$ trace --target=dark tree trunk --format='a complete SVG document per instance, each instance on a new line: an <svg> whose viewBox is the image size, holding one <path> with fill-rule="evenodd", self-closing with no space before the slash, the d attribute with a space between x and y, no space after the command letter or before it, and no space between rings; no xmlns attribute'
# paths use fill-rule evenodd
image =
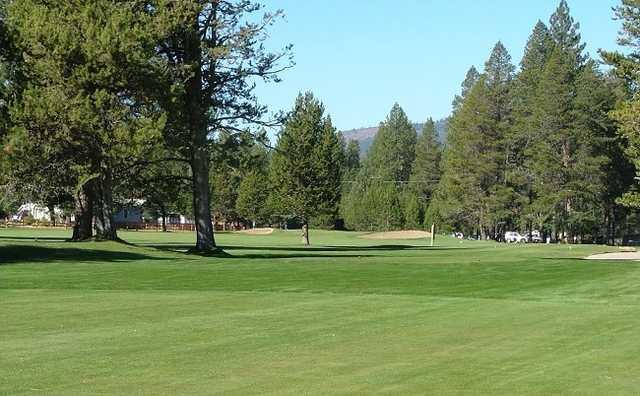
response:
<svg viewBox="0 0 640 396"><path fill-rule="evenodd" d="M109 240L114 241L118 239L114 217L112 191L112 185L111 174L108 169L102 168L103 174L96 180L94 184L96 191L95 214L96 238L103 240Z"/></svg>
<svg viewBox="0 0 640 396"><path fill-rule="evenodd" d="M72 241L83 241L91 239L93 235L92 223L93 215L93 192L90 186L85 185L78 193L75 197L75 207L74 211L75 223L73 229Z"/></svg>
<svg viewBox="0 0 640 396"><path fill-rule="evenodd" d="M52 226L55 227L56 225L55 204L49 204L48 203L47 208L49 212L50 220Z"/></svg>
<svg viewBox="0 0 640 396"><path fill-rule="evenodd" d="M197 238L196 245L196 250L203 252L215 250L216 246L214 236L213 226L210 207L209 167L208 153L203 147L195 151L191 165L193 177L193 204Z"/></svg>
<svg viewBox="0 0 640 396"><path fill-rule="evenodd" d="M303 243L305 246L309 246L310 245L309 236L309 230L308 221L305 220L302 227L303 235L302 233Z"/></svg>
<svg viewBox="0 0 640 396"><path fill-rule="evenodd" d="M206 114L208 110L203 104L202 61L202 50L199 33L199 22L196 18L186 30L184 37L184 63L190 66L191 75L185 83L185 112L188 118L191 136L191 142L190 162L192 173L193 211L197 237L195 250L201 252L216 250L211 212L209 177L210 162L207 138L208 132L208 127L206 119Z"/></svg>

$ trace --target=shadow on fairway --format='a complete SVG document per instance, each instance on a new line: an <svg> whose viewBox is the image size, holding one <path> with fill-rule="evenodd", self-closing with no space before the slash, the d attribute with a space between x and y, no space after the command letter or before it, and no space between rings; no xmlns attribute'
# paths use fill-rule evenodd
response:
<svg viewBox="0 0 640 396"><path fill-rule="evenodd" d="M357 257L369 257L384 256L380 253L394 251L408 251L447 250L462 249L457 247L435 247L404 245L385 245L363 246L329 246L307 247L267 246L241 246L229 245L220 247L226 254L220 258L239 259L276 259L299 258L334 258ZM162 244L139 244L140 247L150 248L165 251L188 254L193 245L168 243Z"/></svg>
<svg viewBox="0 0 640 396"><path fill-rule="evenodd" d="M27 240L28 241L34 241L32 242L41 241L53 242L55 241L60 242L64 242L69 240L69 238L67 237L35 237L13 236L0 236L0 240L6 240L23 241Z"/></svg>
<svg viewBox="0 0 640 396"><path fill-rule="evenodd" d="M31 245L11 245L7 246L0 246L0 266L4 265L26 263L76 262L121 262L141 260L170 260L138 253L101 250L91 249L65 248L55 248L39 247Z"/></svg>
<svg viewBox="0 0 640 396"><path fill-rule="evenodd" d="M346 246L341 246L298 247L274 246L224 246L223 250L255 250L278 251L315 252L334 252L375 251L400 251L413 250L417 251L436 250L458 250L463 248L455 247L436 247L413 245L383 245L361 246Z"/></svg>

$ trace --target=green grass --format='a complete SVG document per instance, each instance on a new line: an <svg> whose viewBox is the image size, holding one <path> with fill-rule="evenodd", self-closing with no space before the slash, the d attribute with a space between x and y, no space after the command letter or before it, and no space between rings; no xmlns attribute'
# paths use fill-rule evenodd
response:
<svg viewBox="0 0 640 396"><path fill-rule="evenodd" d="M640 394L640 263L580 260L583 256L612 249L596 246L513 246L443 239L438 247L428 248L426 241L368 241L353 233L312 231L313 248L300 247L298 232L279 232L266 236L219 234L218 241L231 256L223 258L194 256L184 253L194 240L189 233L120 233L131 245L108 243L65 243L68 232L48 230L0 229L0 394L238 394L488 394Z"/></svg>

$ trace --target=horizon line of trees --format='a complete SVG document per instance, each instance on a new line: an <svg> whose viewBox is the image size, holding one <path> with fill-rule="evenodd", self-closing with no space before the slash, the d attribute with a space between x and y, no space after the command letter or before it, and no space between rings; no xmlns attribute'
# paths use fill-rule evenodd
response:
<svg viewBox="0 0 640 396"><path fill-rule="evenodd" d="M250 225L271 224L301 226L305 245L310 243L309 227L367 230L428 229L435 223L441 231L459 231L485 239L500 240L507 230L537 231L559 242L612 242L624 233L636 232L639 201L634 179L640 162L638 108L640 4L626 0L614 11L624 25L619 42L635 51L628 55L603 51L600 56L613 68L603 72L597 61L585 53L579 30L565 0L561 1L548 23L536 23L518 69L500 41L496 44L482 70L470 68L454 101L445 144L439 143L434 120L428 119L419 135L398 103L392 107L363 159L357 141L346 141L333 125L322 102L310 92L300 93L289 113L270 116L254 95L255 79L279 82L279 73L292 65L290 46L273 53L263 49L267 29L282 13L264 13L259 22L246 22L263 7L251 1L99 1L85 7L28 0L0 0L0 138L4 144L0 164L0 208L13 197L73 208L75 215L74 241L92 238L118 239L113 218L115 203L134 198L145 199L147 207L163 217L177 211L194 217L197 231L196 250L203 252L215 250L213 220ZM266 128L280 128L275 148L269 145Z"/></svg>
<svg viewBox="0 0 640 396"><path fill-rule="evenodd" d="M398 229L437 224L441 230L458 231L484 239L501 240L507 230L538 231L556 241L596 241L613 243L622 231L635 231L636 222L633 201L638 195L624 195L634 184L634 153L629 134L620 134L622 115L613 111L634 95L637 77L628 70L619 71L635 57L602 53L613 64L618 60L616 71L602 72L596 60L585 54L578 23L572 18L566 1L562 0L547 24L538 21L528 41L519 70L514 66L504 45L498 41L480 73L474 66L468 71L460 94L453 100L453 113L449 119L446 145L438 146L429 131L418 140L404 113L396 106L381 127L354 183L346 195L341 209L348 227L362 230ZM629 0L615 10L628 36L621 38L621 44L634 45L635 19L640 6Z"/></svg>

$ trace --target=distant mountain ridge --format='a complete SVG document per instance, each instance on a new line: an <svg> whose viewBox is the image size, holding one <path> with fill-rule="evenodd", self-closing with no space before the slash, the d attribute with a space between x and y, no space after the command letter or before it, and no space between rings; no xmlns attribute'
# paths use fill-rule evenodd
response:
<svg viewBox="0 0 640 396"><path fill-rule="evenodd" d="M347 141L354 140L358 141L360 145L360 150L362 155L366 154L374 139L378 131L379 127L369 127L365 128L361 128L344 131L342 133ZM436 121L436 130L439 142L443 144L446 142L448 122L447 118ZM420 134L424 126L424 123L414 123L413 125L417 133Z"/></svg>

